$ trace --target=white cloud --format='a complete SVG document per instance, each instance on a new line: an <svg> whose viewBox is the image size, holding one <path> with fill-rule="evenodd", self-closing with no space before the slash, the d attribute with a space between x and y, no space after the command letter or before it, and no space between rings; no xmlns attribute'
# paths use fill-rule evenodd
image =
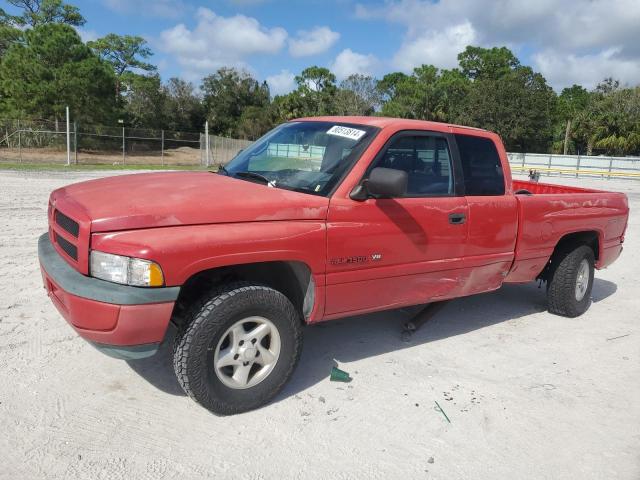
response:
<svg viewBox="0 0 640 480"><path fill-rule="evenodd" d="M222 66L233 66L241 68L247 68L246 60L251 56L257 54L275 54L283 48L287 37L287 32L283 29L278 27L269 29L261 25L255 18L239 15L228 17L219 16L209 9L200 7L197 12L198 23L192 31L182 23L160 33L159 49L173 55L178 63L187 69L186 75L193 76L197 73L208 73Z"/></svg>
<svg viewBox="0 0 640 480"><path fill-rule="evenodd" d="M555 0L512 0L508 1L480 0L386 0L375 5L369 3L356 5L356 18L382 20L403 25L406 30L402 45L396 54L395 63L405 69L424 59L438 66L451 66L453 56L451 42L458 48L467 40L475 45L486 46L506 46L517 51L533 52L532 59L537 52L541 57L537 62L548 66L549 71L561 58L569 64L583 60L596 67L597 60L623 75L632 75L634 62L640 64L640 43L638 39L640 20L640 2L636 0L564 0L560 3ZM567 72L554 74L558 80L552 83L557 86L564 82L586 83L592 74L585 69L569 68ZM596 68L598 75L605 70Z"/></svg>
<svg viewBox="0 0 640 480"><path fill-rule="evenodd" d="M366 55L354 52L350 49L346 49L339 53L330 67L330 69L336 76L338 80L343 79L352 74L372 75L378 64L376 57L370 54Z"/></svg>
<svg viewBox="0 0 640 480"><path fill-rule="evenodd" d="M138 0L134 2L130 0L103 0L103 4L113 11L123 14L139 14L145 16L159 17L173 19L181 17L185 11L190 9L182 0Z"/></svg>
<svg viewBox="0 0 640 480"><path fill-rule="evenodd" d="M584 55L562 54L549 50L533 54L534 67L542 73L550 84L558 88L570 86L574 83L578 83L587 88L593 88L606 77L612 77L619 80L624 84L637 85L640 81L640 62L632 59L627 59L620 57L620 48L611 48L598 53Z"/></svg>
<svg viewBox="0 0 640 480"><path fill-rule="evenodd" d="M85 29L80 27L76 27L76 30L84 43L95 40L101 36L94 30L90 29Z"/></svg>
<svg viewBox="0 0 640 480"><path fill-rule="evenodd" d="M281 72L277 74L267 77L266 80L269 86L271 95L273 96L278 95L282 95L291 92L295 87L295 75L288 70L281 70Z"/></svg>
<svg viewBox="0 0 640 480"><path fill-rule="evenodd" d="M292 56L299 57L315 55L326 51L337 42L340 37L340 33L332 31L329 27L317 27L308 31L302 30L297 32L297 38L291 38L289 41L289 51Z"/></svg>
<svg viewBox="0 0 640 480"><path fill-rule="evenodd" d="M442 31L428 31L405 40L395 55L392 63L398 68L404 71L410 71L414 68L423 64L432 64L442 68L451 68L457 66L457 55L468 45L476 43L476 35L472 25L468 22L449 27Z"/></svg>
<svg viewBox="0 0 640 480"><path fill-rule="evenodd" d="M158 60L157 65L158 71L164 76L166 72L170 65L167 59L161 58L163 59Z"/></svg>

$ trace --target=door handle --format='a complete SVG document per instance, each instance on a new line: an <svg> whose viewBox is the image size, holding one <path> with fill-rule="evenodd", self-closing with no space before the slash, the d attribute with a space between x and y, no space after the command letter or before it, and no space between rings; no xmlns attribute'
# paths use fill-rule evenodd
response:
<svg viewBox="0 0 640 480"><path fill-rule="evenodd" d="M466 215L463 213L451 213L453 214L449 214L449 223L452 224L464 224L466 220Z"/></svg>

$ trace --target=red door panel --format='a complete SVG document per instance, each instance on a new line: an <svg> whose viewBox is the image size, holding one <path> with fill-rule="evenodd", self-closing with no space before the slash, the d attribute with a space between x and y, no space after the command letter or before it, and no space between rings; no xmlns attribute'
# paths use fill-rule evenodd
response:
<svg viewBox="0 0 640 480"><path fill-rule="evenodd" d="M515 245L517 235L518 217L516 199L512 194L504 196L466 196L469 211L468 222L468 237L464 257L467 265L473 269L473 275L468 278L467 284L464 289L464 294L478 293L499 288L508 272L514 259Z"/></svg>
<svg viewBox="0 0 640 480"><path fill-rule="evenodd" d="M422 303L438 298L452 296L465 285L464 252L467 234L467 223L449 223L449 214L468 214L465 197L422 197L424 198L372 199L362 202L335 198L331 201L327 226L328 255L325 315L329 317L347 313L362 312Z"/></svg>

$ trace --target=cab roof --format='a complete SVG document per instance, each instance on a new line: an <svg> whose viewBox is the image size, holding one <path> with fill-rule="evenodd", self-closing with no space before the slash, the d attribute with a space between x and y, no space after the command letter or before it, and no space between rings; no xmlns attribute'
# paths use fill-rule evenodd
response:
<svg viewBox="0 0 640 480"><path fill-rule="evenodd" d="M390 126L399 127L402 129L412 129L442 131L446 131L452 128L473 130L490 133L486 130L478 128L439 122L420 120L373 116L319 116L317 117L307 117L295 119L291 121L319 121L341 123L347 123L374 126L383 129Z"/></svg>

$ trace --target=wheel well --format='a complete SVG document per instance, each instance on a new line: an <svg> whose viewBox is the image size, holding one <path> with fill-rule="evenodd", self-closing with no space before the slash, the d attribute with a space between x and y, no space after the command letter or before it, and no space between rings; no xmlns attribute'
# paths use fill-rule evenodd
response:
<svg viewBox="0 0 640 480"><path fill-rule="evenodd" d="M547 265L538 277L546 281L556 262L564 253L571 251L580 246L584 245L588 246L593 250L596 261L599 259L600 243L598 232L594 231L585 231L581 232L576 232L563 236L556 245Z"/></svg>
<svg viewBox="0 0 640 480"><path fill-rule="evenodd" d="M198 298L217 285L237 281L245 281L267 286L282 293L291 301L303 320L308 318L313 308L315 299L315 287L310 269L305 263L294 261L276 261L228 266L203 271L193 275L182 285L174 310L172 321L178 325L186 321L185 315L190 307Z"/></svg>

